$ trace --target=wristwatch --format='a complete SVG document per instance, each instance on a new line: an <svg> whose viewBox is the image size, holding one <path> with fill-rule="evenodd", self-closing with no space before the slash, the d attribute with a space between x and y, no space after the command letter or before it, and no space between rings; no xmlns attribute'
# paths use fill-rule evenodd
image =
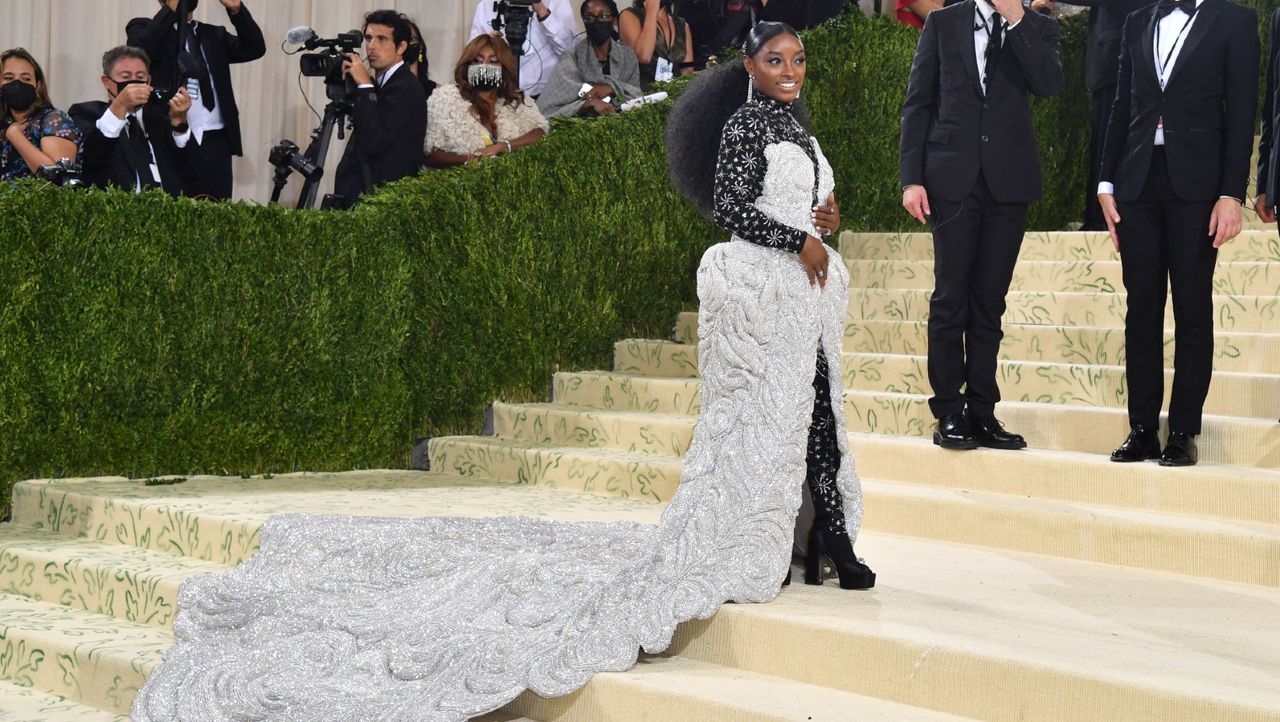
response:
<svg viewBox="0 0 1280 722"><path fill-rule="evenodd" d="M171 124L171 129L173 133L177 135L181 135L186 133L190 130L189 123L183 122L184 123L173 125L175 124Z"/></svg>

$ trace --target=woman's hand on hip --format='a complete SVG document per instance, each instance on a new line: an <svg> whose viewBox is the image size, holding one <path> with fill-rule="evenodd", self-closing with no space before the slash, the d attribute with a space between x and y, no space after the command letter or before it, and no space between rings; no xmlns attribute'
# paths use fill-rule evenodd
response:
<svg viewBox="0 0 1280 722"><path fill-rule="evenodd" d="M829 255L825 246L821 241L812 235L807 235L802 249L799 254L799 260L807 275L811 286L816 283L824 289L828 278Z"/></svg>

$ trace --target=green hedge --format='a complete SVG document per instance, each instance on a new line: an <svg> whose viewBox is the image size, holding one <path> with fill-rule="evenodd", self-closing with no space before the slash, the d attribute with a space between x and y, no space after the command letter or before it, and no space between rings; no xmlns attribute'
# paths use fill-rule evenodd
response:
<svg viewBox="0 0 1280 722"><path fill-rule="evenodd" d="M550 138L521 153L483 166L428 174L390 186L349 213L297 212L248 204L215 205L113 192L68 192L31 182L0 193L0 497L15 479L43 476L274 472L405 465L417 436L477 431L484 406L495 398L526 400L545 397L549 372L561 368L607 367L613 341L630 335L665 336L677 312L695 299L693 270L704 248L724 237L677 198L666 180L662 133L669 104L606 119L558 123ZM858 230L906 228L896 178L897 118L917 32L892 22L849 16L807 35L813 65L808 97L819 135L836 168L847 227ZM1087 129L1083 89L1074 82L1063 97L1038 105L1050 191L1032 215L1037 228L1057 228L1076 218ZM1063 52L1069 78L1081 75L1082 29L1072 26Z"/></svg>

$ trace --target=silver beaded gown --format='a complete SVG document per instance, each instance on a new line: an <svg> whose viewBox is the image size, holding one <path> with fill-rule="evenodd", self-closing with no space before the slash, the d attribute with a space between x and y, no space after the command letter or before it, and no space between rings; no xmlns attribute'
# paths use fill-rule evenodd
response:
<svg viewBox="0 0 1280 722"><path fill-rule="evenodd" d="M495 710L528 689L547 697L569 694L598 672L630 669L641 650L654 654L667 648L679 623L712 616L724 602L761 603L775 599L790 563L795 521L806 477L806 445L814 400L814 355L825 354L841 463L835 475L846 529L853 540L862 516L860 487L847 443L840 380L840 349L847 303L848 271L833 250L826 290L811 287L793 251L746 240L738 234L814 233L809 216L815 191L822 199L834 187L829 164L806 132L797 144L791 114L758 99L741 109L726 127L717 183L717 218L736 231L733 240L709 248L698 270L701 408L678 489L656 525L628 523L566 523L525 517L404 519L292 515L271 518L261 530L261 550L247 562L222 574L192 577L180 588L177 642L135 698L131 716L140 722L307 721L375 720L457 722ZM750 224L720 217L746 192ZM760 168L725 167L727 163L757 163Z"/></svg>

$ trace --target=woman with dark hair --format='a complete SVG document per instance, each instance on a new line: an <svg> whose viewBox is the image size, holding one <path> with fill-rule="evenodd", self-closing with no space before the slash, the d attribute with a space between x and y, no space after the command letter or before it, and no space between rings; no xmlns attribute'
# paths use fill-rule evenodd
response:
<svg viewBox="0 0 1280 722"><path fill-rule="evenodd" d="M619 31L622 42L635 51L640 67L641 87L646 90L655 82L671 80L676 74L686 74L692 72L692 68L686 64L693 59L693 40L687 22L671 13L671 0L633 0L632 7L623 10L619 17Z"/></svg>
<svg viewBox="0 0 1280 722"><path fill-rule="evenodd" d="M481 35L473 39L464 47L454 72L455 83L438 87L428 102L428 125L424 149L428 165L438 167L457 166L511 152L535 143L547 133L549 125L531 98L519 89L516 73L516 61L504 39L491 35Z"/></svg>
<svg viewBox="0 0 1280 722"><path fill-rule="evenodd" d="M708 251L699 270L701 407L677 491L656 524L568 522L526 517L392 519L285 515L265 522L257 555L231 572L188 578L180 590L181 611L174 627L179 641L139 691L132 710L134 722L183 719L405 719L458 722L498 709L527 689L547 698L571 694L598 672L628 670L641 652L658 653L668 648L679 623L711 617L726 601L763 603L777 598L789 569L795 521L808 468L824 467L820 482L843 493L843 529L852 537L861 519L861 502L839 408L839 353L847 296L847 271L817 238L838 229L830 168L791 110L804 80L804 49L789 26L768 23L751 32L743 65L696 79L671 112L678 126L722 146L718 158L697 152L687 164L681 153L698 150L688 141L669 137L670 164L683 186L736 235ZM842 586L867 588L875 574L831 546L836 537L823 525L813 546L837 556ZM828 488L814 491L826 503Z"/></svg>
<svg viewBox="0 0 1280 722"><path fill-rule="evenodd" d="M83 136L78 127L68 115L52 106L44 72L33 56L26 49L16 48L0 54L0 181L9 181L33 176L38 168L56 163L64 158L76 163Z"/></svg>
<svg viewBox="0 0 1280 722"><path fill-rule="evenodd" d="M405 64L419 81L424 89L425 97L429 100L437 85L429 76L429 61L426 44L419 26L409 15L401 13L401 17L409 24L412 32L412 41L404 57Z"/></svg>

